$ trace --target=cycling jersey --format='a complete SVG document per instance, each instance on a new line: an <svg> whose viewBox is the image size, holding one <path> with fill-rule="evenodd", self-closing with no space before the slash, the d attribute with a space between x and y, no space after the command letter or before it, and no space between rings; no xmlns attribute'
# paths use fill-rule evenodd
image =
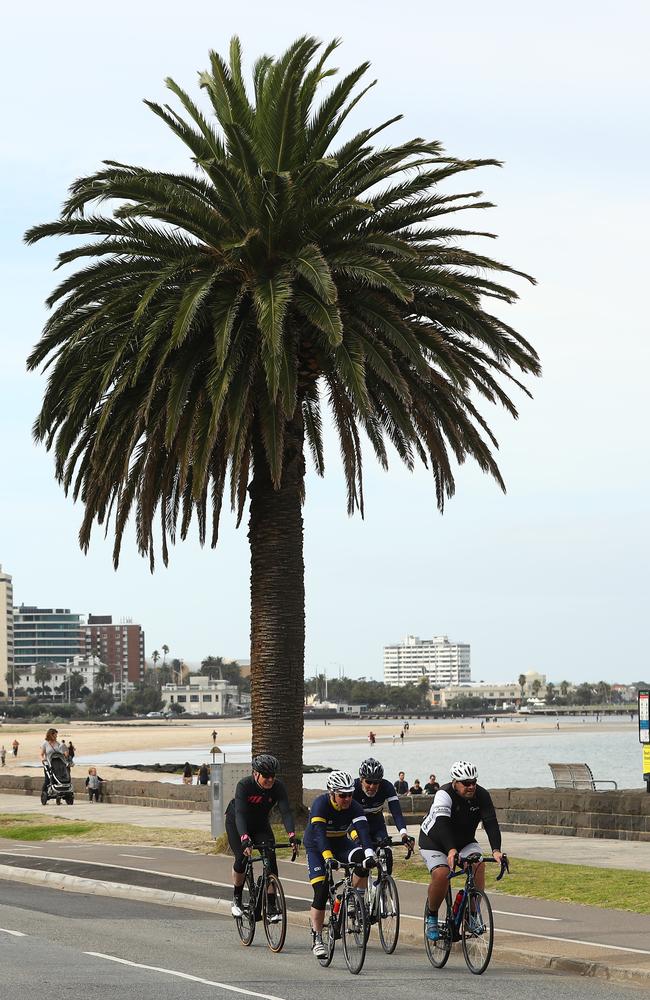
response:
<svg viewBox="0 0 650 1000"><path fill-rule="evenodd" d="M355 830L364 849L373 850L368 827L368 822L363 809L359 803L352 799L349 806L341 809L333 802L329 794L325 793L317 797L312 804L309 815L309 819L303 841L306 848L321 853L326 859L334 854L333 847L339 838L346 838L350 826Z"/></svg>
<svg viewBox="0 0 650 1000"><path fill-rule="evenodd" d="M282 781L276 779L271 789L264 789L256 781L252 775L238 781L234 796L226 810L226 821L234 822L240 836L266 830L269 826L269 815L274 806L278 806L286 831L291 834L295 829L294 819L290 808L286 789Z"/></svg>
<svg viewBox="0 0 650 1000"><path fill-rule="evenodd" d="M477 785L475 795L471 798L465 798L457 794L451 782L442 786L436 793L429 812L422 823L418 842L420 848L448 853L453 849L459 850L474 840L479 821L483 823L492 850L501 850L501 835L494 806L489 792L481 786Z"/></svg>
<svg viewBox="0 0 650 1000"><path fill-rule="evenodd" d="M353 800L360 803L367 818L369 826L369 833L374 843L388 837L383 812L384 803L387 803L396 826L400 834L406 833L406 825L399 802L399 799L391 782L385 779L381 780L375 794L371 797L363 788L361 778L356 778L354 784L354 791Z"/></svg>

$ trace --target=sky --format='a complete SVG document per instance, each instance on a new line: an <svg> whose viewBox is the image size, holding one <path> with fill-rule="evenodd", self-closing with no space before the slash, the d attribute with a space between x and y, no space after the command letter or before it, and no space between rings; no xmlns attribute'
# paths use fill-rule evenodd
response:
<svg viewBox="0 0 650 1000"><path fill-rule="evenodd" d="M52 457L30 437L44 387L44 376L26 373L25 361L47 317L44 300L58 279L51 269L61 245L52 240L27 249L21 235L31 225L56 218L68 185L109 158L161 169L184 169L183 149L141 99L168 100L163 80L169 75L197 96L196 74L208 66L208 49L226 52L231 34L240 35L248 67L261 53L279 54L300 33L343 39L334 64L347 71L368 58L378 83L356 109L351 126L355 131L402 112L404 119L387 134L393 144L416 135L440 140L452 156L493 157L505 162L471 178L498 207L473 219L500 236L484 250L535 276L536 288L519 281L520 300L504 317L531 341L542 358L543 378L528 382L535 398L518 395L519 420L482 408L500 442L499 461L507 493L469 464L458 470L456 496L439 515L430 474L423 469L408 474L395 457L387 474L377 468L367 447L365 466L366 518L348 518L337 443L328 431L324 481L309 473L304 515L307 606L306 671L382 678L382 646L412 634L471 643L472 680L507 680L534 669L551 679L629 681L647 676L645 629L648 593L648 322L646 313L648 205L649 7L640 2L511 3L339 2L325 4L169 2L54 5L38 1L5 11L0 69L5 105L0 136L2 322L0 330L0 564L13 576L15 602L132 618L145 628L147 654L164 644L190 664L209 654L246 658L249 646L249 558L246 531L225 512L218 549L200 549L196 536L172 550L170 564L151 575L147 564L126 541L119 571L112 570L111 543L98 528L86 557L76 541L83 513L54 481Z"/></svg>

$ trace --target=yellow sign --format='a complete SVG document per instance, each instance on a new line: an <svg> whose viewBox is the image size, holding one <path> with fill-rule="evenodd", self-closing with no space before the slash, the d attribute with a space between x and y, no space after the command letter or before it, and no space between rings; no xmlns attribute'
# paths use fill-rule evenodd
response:
<svg viewBox="0 0 650 1000"><path fill-rule="evenodd" d="M649 775L650 777L650 744L644 744L643 747L643 772L644 776Z"/></svg>

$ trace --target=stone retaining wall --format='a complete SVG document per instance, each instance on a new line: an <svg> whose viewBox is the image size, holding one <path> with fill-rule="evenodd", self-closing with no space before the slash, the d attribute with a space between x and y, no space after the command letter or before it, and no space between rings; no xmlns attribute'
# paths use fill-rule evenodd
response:
<svg viewBox="0 0 650 1000"><path fill-rule="evenodd" d="M108 780L103 783L103 801L116 804L150 806L161 808L176 808L200 811L208 811L210 807L209 796L209 786L175 784L167 782L128 780ZM33 776L9 775L0 775L0 792L29 796L40 797L43 780L41 773ZM75 797L86 798L85 776L80 778L73 778Z"/></svg>
<svg viewBox="0 0 650 1000"><path fill-rule="evenodd" d="M493 789L492 794L502 830L514 832L645 841L650 843L650 796L643 790L629 790L594 792L577 790L538 788L518 789ZM153 781L109 780L104 783L104 801L111 803L209 811L210 786L187 785ZM30 776L0 774L0 792L39 797L42 784L41 773ZM401 796L400 801L408 825L420 823L433 801L430 796ZM75 795L85 797L85 776L73 779ZM305 788L304 799L307 808L320 791Z"/></svg>

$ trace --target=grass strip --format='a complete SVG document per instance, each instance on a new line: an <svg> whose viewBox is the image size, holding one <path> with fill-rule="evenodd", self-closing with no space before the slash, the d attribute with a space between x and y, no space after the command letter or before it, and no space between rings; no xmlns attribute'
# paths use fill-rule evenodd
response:
<svg viewBox="0 0 650 1000"><path fill-rule="evenodd" d="M543 861L510 858L512 872L499 883L494 882L499 867L492 865L487 866L486 886L491 895L503 894L578 904L650 914L650 872L632 871L628 869L605 869ZM84 822L52 817L45 824L40 816L31 814L0 815L0 838L28 841L45 840L70 841L80 839L87 843L176 847L208 854L230 854L225 834L215 841L208 832L181 829L147 828L126 824ZM428 883L428 873L421 859L415 856L407 863L400 859L401 851L398 847L394 852L394 876L422 884ZM286 834L282 827L274 827L275 838L280 842L286 841ZM289 858L290 849L278 851L278 857Z"/></svg>
<svg viewBox="0 0 650 1000"><path fill-rule="evenodd" d="M511 871L498 884L495 879L499 869L496 865L487 865L486 888L490 894L499 894L594 906L607 909L616 909L645 914L650 914L650 872L642 872L626 869L599 868L509 857ZM429 882L428 872L421 861L412 859L407 863L399 860L396 855L393 873L396 877L423 883ZM454 884L462 885L462 879L456 879Z"/></svg>

